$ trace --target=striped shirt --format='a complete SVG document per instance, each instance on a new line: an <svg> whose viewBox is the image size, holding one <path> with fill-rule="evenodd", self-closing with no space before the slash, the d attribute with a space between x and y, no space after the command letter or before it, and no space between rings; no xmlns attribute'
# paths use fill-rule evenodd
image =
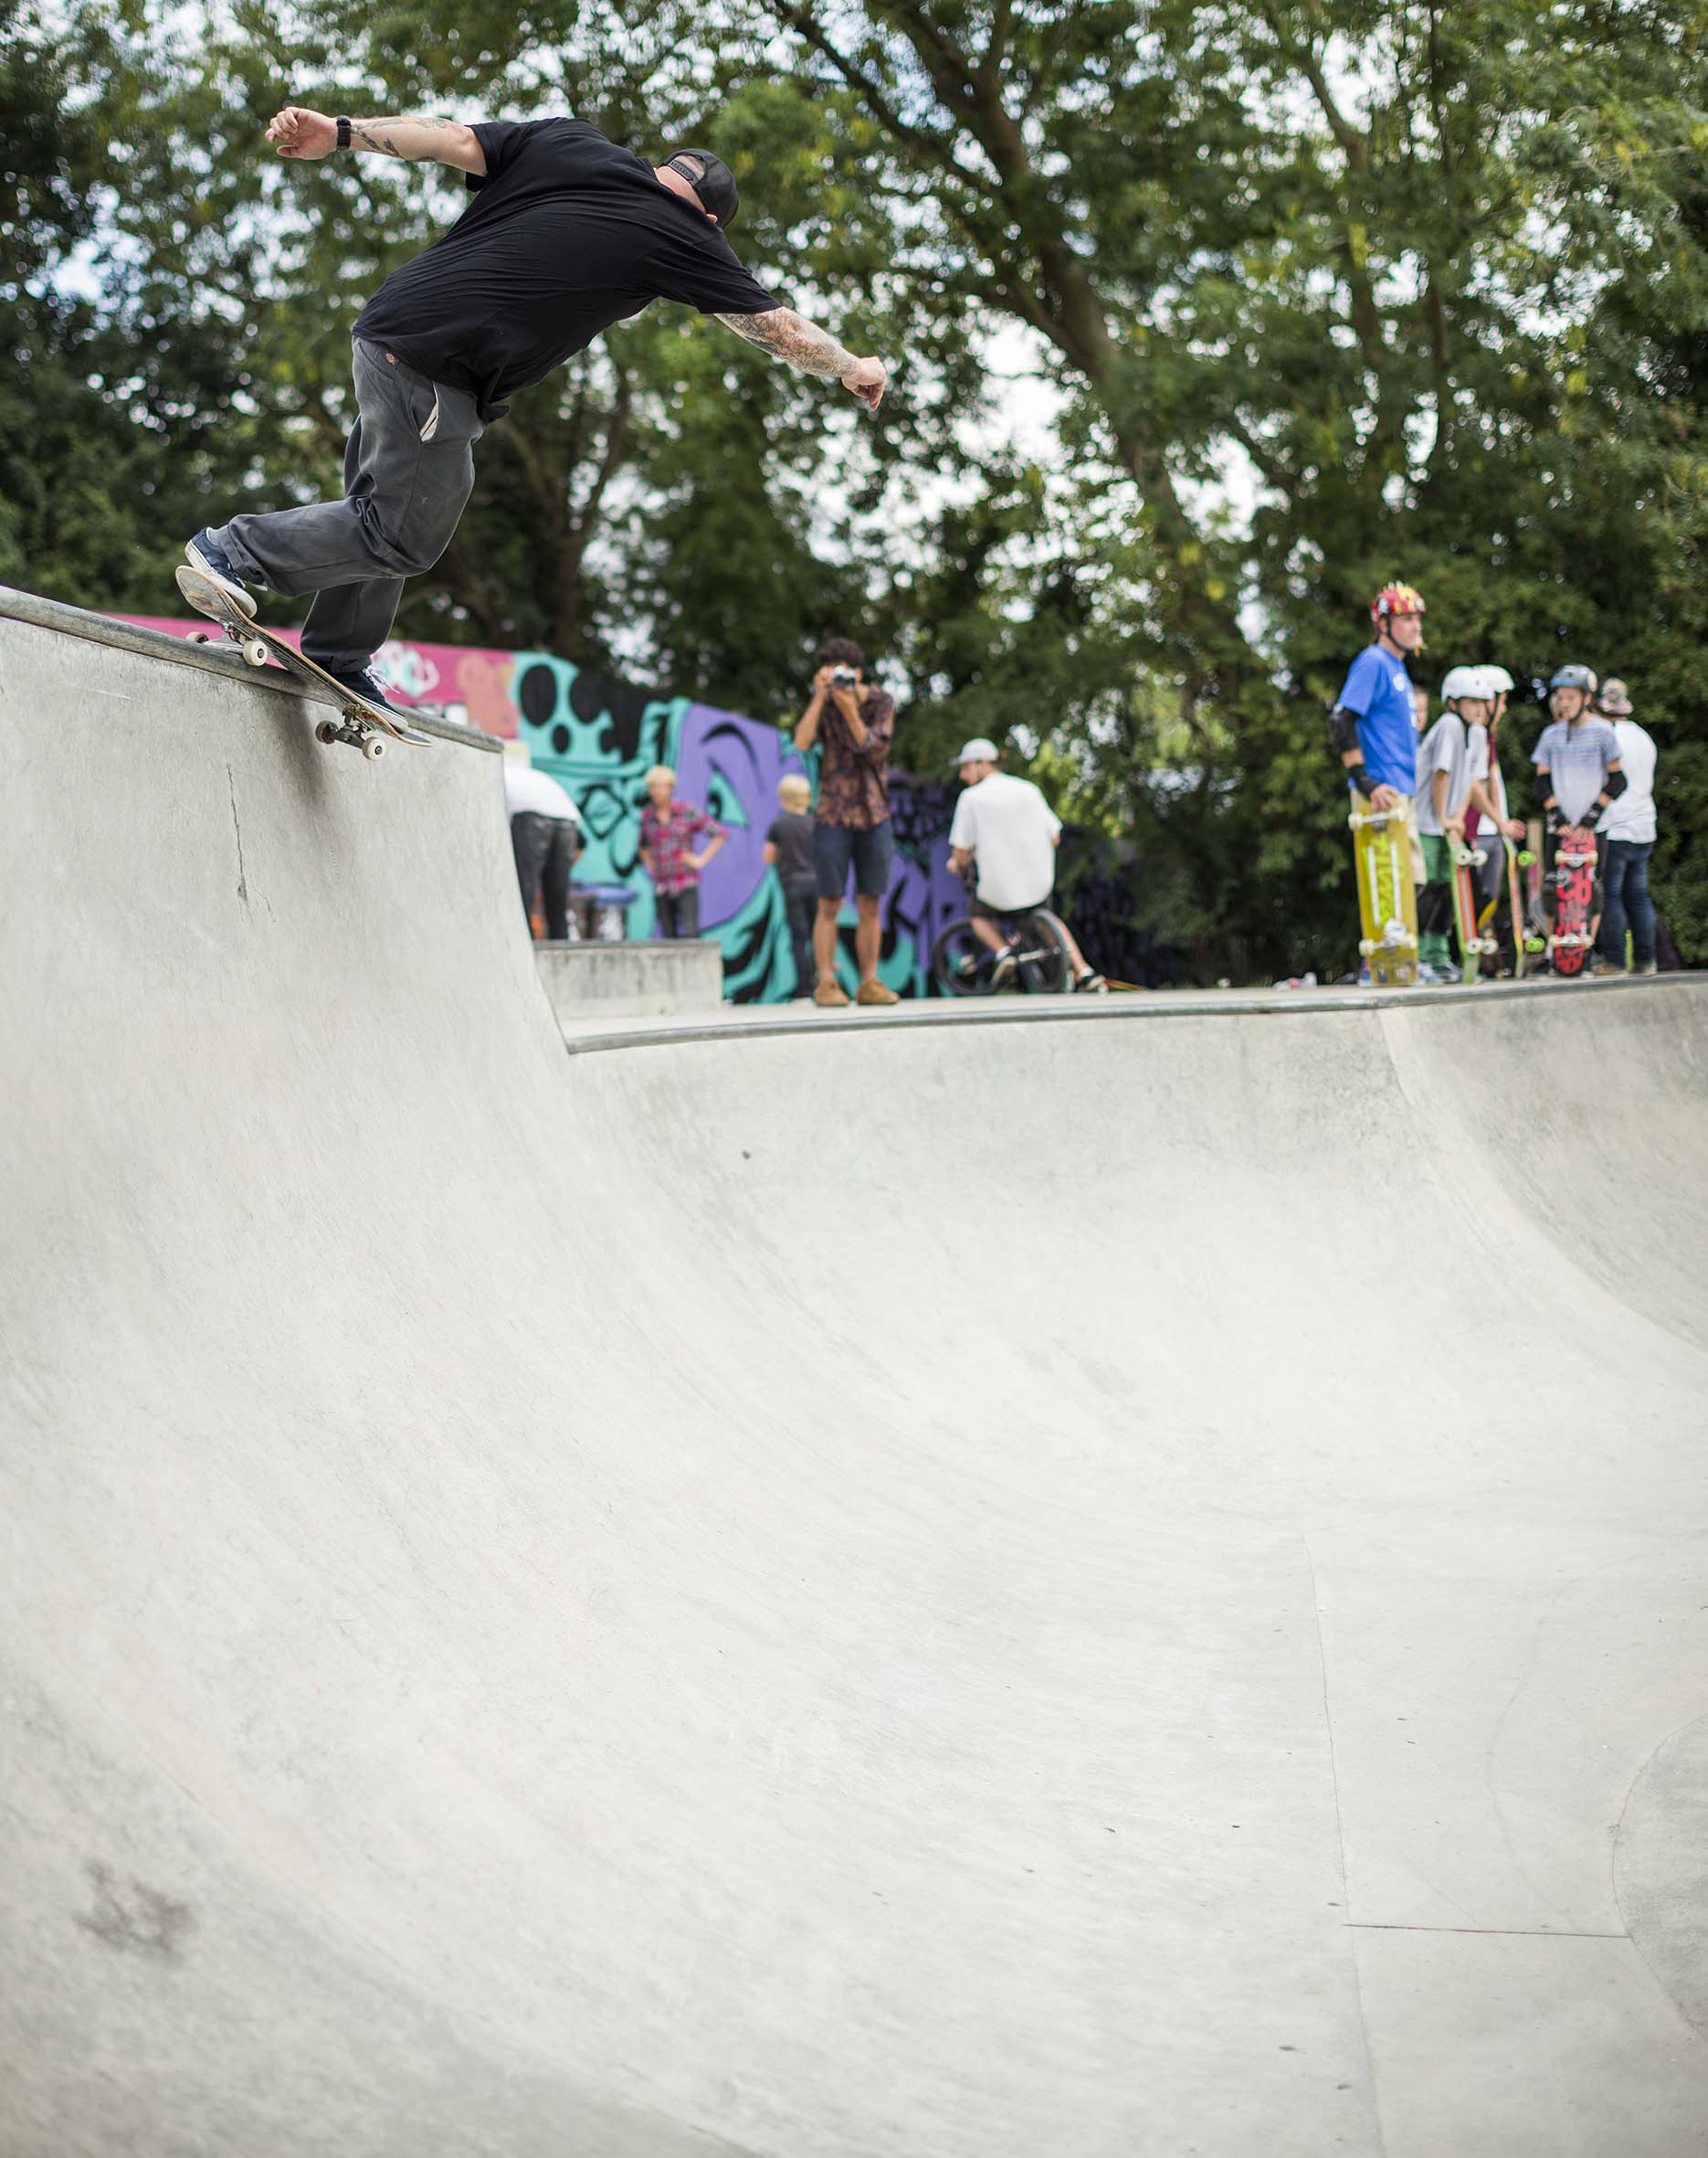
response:
<svg viewBox="0 0 1708 2158"><path fill-rule="evenodd" d="M1609 764L1618 761L1618 746L1612 725L1603 718L1591 717L1576 724L1555 721L1546 726L1534 749L1533 763L1549 774L1552 791L1566 821L1579 823L1605 784Z"/></svg>

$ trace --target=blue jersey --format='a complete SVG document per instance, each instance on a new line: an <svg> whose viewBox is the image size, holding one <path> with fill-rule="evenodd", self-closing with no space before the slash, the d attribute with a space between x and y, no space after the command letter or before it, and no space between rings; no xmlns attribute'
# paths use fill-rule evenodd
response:
<svg viewBox="0 0 1708 2158"><path fill-rule="evenodd" d="M1411 682L1403 660L1373 644L1361 652L1353 663L1337 702L1342 707L1358 715L1358 743L1373 784L1392 786L1400 795L1411 796L1417 785L1417 733Z"/></svg>

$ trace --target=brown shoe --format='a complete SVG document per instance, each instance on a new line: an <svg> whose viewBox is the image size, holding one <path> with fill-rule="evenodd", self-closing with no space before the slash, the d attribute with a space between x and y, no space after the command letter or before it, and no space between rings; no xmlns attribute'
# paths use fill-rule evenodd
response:
<svg viewBox="0 0 1708 2158"><path fill-rule="evenodd" d="M889 1006L900 1001L898 995L876 979L860 982L858 989L856 1000L860 1006Z"/></svg>
<svg viewBox="0 0 1708 2158"><path fill-rule="evenodd" d="M813 990L813 1000L817 1005L824 1007L845 1007L851 1001L846 992L837 981L819 981Z"/></svg>

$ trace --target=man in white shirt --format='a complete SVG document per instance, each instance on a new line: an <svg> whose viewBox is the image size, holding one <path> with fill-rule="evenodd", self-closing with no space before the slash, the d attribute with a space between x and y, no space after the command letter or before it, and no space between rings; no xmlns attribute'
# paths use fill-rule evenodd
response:
<svg viewBox="0 0 1708 2158"><path fill-rule="evenodd" d="M956 806L950 832L950 868L961 876L976 861L976 884L971 913L975 934L997 957L993 984L999 989L1013 978L1017 965L1006 918L1047 906L1053 893L1056 852L1062 825L1035 784L998 771L998 749L992 741L979 736L965 743L955 760L964 788ZM1070 931L1068 940L1075 989L1093 993L1107 990L1105 979L1090 968Z"/></svg>
<svg viewBox="0 0 1708 2158"><path fill-rule="evenodd" d="M570 937L568 902L573 867L583 843L579 811L565 789L547 774L533 769L526 744L507 741L502 760L504 790L518 879L525 913L531 919L536 893L543 902L547 938L561 942Z"/></svg>
<svg viewBox="0 0 1708 2158"><path fill-rule="evenodd" d="M1633 707L1625 682L1611 678L1602 686L1597 701L1598 712L1611 723L1627 786L1601 817L1597 837L1602 847L1605 892L1597 972L1624 970L1627 923L1631 939L1631 970L1640 975L1656 973L1655 914L1649 889L1649 863L1658 832L1653 788L1658 753L1652 736L1631 717Z"/></svg>

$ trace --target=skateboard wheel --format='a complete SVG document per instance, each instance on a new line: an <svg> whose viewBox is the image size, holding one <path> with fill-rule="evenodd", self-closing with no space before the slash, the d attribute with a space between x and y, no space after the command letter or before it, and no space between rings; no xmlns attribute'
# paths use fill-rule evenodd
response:
<svg viewBox="0 0 1708 2158"><path fill-rule="evenodd" d="M314 725L314 739L323 746L331 746L338 739L339 729L335 723L324 719Z"/></svg>
<svg viewBox="0 0 1708 2158"><path fill-rule="evenodd" d="M368 737L362 745L362 755L369 761L377 761L385 752L386 744L384 737L376 734Z"/></svg>
<svg viewBox="0 0 1708 2158"><path fill-rule="evenodd" d="M185 641L195 644L206 644L212 641L210 632L195 629L187 634Z"/></svg>

